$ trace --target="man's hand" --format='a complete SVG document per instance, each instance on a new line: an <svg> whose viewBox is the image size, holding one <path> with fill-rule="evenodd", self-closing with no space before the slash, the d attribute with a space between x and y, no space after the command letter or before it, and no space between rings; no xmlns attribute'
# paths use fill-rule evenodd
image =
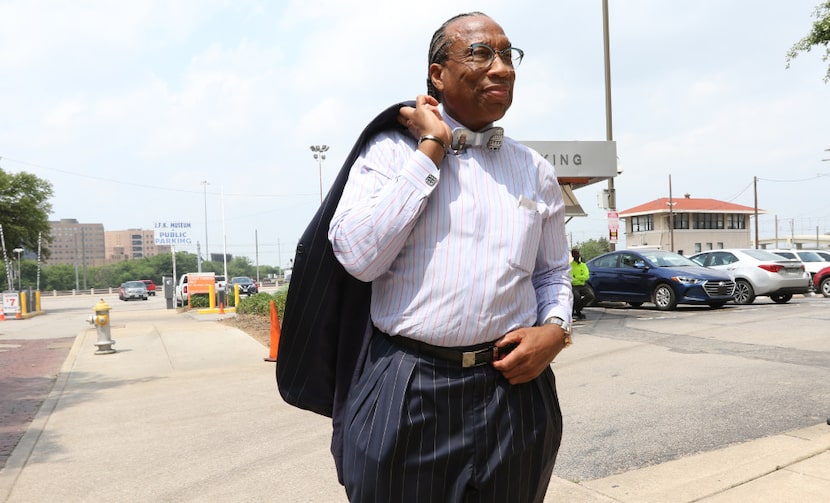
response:
<svg viewBox="0 0 830 503"><path fill-rule="evenodd" d="M415 99L416 107L401 107L397 121L408 129L414 138L418 139L424 135L433 135L441 139L447 147L451 144L452 133L448 125L444 122L438 107L439 103L432 96L420 95ZM443 158L444 152L436 142L424 142L419 148L438 165Z"/></svg>
<svg viewBox="0 0 830 503"><path fill-rule="evenodd" d="M511 343L519 344L510 353L501 360L493 362L494 368L501 372L511 384L519 384L531 381L543 372L565 346L564 332L561 327L551 324L538 327L531 327L518 329L507 334L495 344L499 348Z"/></svg>

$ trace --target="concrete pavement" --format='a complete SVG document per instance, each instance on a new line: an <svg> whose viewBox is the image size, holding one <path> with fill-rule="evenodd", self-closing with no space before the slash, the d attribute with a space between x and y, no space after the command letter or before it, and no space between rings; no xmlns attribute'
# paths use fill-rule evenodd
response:
<svg viewBox="0 0 830 503"><path fill-rule="evenodd" d="M0 473L0 501L16 502L75 501L226 501L345 502L329 452L330 420L286 405L277 394L272 363L263 362L269 351L245 333L217 322L221 315L200 315L167 311L148 323L137 318L113 326L114 355L95 355L96 331L92 328L79 331L55 385L33 422ZM830 425L820 424L811 427L594 480L572 481L554 478L545 501L588 502L728 502L737 501L801 502L826 501L830 490Z"/></svg>

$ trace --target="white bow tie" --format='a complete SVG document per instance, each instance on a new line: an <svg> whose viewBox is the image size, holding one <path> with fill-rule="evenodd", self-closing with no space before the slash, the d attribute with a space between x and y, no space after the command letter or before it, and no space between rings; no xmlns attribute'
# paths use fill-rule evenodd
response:
<svg viewBox="0 0 830 503"><path fill-rule="evenodd" d="M464 127L454 128L450 150L456 155L461 153L468 147L486 147L491 150L497 150L501 147L503 139L503 128L499 127L494 127L478 132L473 132Z"/></svg>

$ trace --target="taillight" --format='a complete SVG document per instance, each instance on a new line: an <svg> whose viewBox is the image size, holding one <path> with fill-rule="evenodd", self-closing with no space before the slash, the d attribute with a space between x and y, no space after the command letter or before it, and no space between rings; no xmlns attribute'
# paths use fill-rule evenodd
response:
<svg viewBox="0 0 830 503"><path fill-rule="evenodd" d="M780 270L784 268L784 266L777 264L760 264L759 267L770 272L775 273L779 272Z"/></svg>

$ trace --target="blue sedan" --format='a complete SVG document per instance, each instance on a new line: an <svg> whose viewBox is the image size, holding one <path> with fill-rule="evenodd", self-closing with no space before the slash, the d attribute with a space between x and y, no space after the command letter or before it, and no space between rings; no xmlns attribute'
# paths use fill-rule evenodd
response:
<svg viewBox="0 0 830 503"><path fill-rule="evenodd" d="M705 305L715 308L721 307L726 303L733 300L735 284L731 277L725 273L703 267L676 253L659 250L620 250L598 256L586 263L590 272L589 286L594 290L596 302L607 301L626 302L637 308L646 302L654 303L659 310L673 310L678 303Z"/></svg>

